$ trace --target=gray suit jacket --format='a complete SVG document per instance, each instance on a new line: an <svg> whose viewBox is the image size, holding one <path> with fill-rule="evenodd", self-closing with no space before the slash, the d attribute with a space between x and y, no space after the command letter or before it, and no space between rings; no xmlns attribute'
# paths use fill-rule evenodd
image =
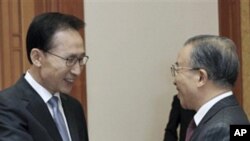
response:
<svg viewBox="0 0 250 141"><path fill-rule="evenodd" d="M60 134L46 105L42 99L36 92L27 82L23 76L16 84L0 93L0 141L62 141ZM62 105L63 107L71 135L72 141L88 141L87 127L83 111L80 103L75 99L65 94L61 94Z"/></svg>
<svg viewBox="0 0 250 141"><path fill-rule="evenodd" d="M237 102L236 98L232 95L221 100L212 107L201 121L197 128L195 130L191 138L191 141L229 141L230 139L230 125L238 124L249 124L249 122L245 113L242 108L241 108Z"/></svg>

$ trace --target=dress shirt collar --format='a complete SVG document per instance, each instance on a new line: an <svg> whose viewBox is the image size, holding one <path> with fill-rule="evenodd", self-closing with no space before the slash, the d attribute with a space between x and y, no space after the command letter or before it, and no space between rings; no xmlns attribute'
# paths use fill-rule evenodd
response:
<svg viewBox="0 0 250 141"><path fill-rule="evenodd" d="M27 81L37 93L38 93L45 103L47 103L50 99L52 96L52 94L46 89L36 81L28 71L27 71L24 77ZM60 97L58 92L54 94L56 95L54 96L57 96L58 97L60 102L61 102Z"/></svg>
<svg viewBox="0 0 250 141"><path fill-rule="evenodd" d="M201 107L194 116L194 120L197 126L198 126L201 121L206 114L212 107L213 106L219 101L224 98L232 95L233 94L232 91L227 91L229 92L226 92L218 96L217 96L210 100Z"/></svg>

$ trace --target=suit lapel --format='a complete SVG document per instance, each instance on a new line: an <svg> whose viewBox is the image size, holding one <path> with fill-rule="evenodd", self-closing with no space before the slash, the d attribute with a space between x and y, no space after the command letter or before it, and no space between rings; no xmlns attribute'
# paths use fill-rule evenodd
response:
<svg viewBox="0 0 250 141"><path fill-rule="evenodd" d="M64 111L65 116L67 121L68 126L72 141L80 141L77 129L77 124L75 118L74 120L75 115L74 117L74 112L71 112L75 109L71 108L71 104L67 97L65 95L61 94L61 98L62 104Z"/></svg>
<svg viewBox="0 0 250 141"><path fill-rule="evenodd" d="M38 122L40 122L42 126L46 129L51 138L56 141L62 141L61 137L57 128L49 111L47 107L47 106L42 99L37 93L27 82L24 78L21 78L17 83L18 88L21 89L22 99L28 103L27 106L27 110L30 111L30 112Z"/></svg>
<svg viewBox="0 0 250 141"><path fill-rule="evenodd" d="M46 105L43 101L37 100L33 100L29 105L27 108L32 114L43 126L48 131L48 135L49 133L53 139L57 141L61 141L62 140L58 130L51 115L48 110L47 106Z"/></svg>
<svg viewBox="0 0 250 141"><path fill-rule="evenodd" d="M227 97L221 100L217 103L209 110L201 121L198 126L195 130L200 131L203 127L204 129L204 126L215 114L225 107L229 106L230 105L237 105L237 101L235 97L233 95L228 97ZM193 136L191 137L194 138L199 135L199 132L194 132Z"/></svg>

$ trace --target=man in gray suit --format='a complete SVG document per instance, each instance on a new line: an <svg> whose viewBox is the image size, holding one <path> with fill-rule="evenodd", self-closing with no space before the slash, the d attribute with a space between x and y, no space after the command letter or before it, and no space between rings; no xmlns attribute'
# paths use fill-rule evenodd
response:
<svg viewBox="0 0 250 141"><path fill-rule="evenodd" d="M83 21L71 15L52 12L54 13L44 13L34 18L28 30L26 41L27 57L31 64L30 68L27 71L14 85L0 92L0 141L88 141L87 127L86 122L81 104L75 99L69 95L71 91L74 82L84 68L88 58L86 55L84 48L84 41L79 31L84 25Z"/></svg>
<svg viewBox="0 0 250 141"><path fill-rule="evenodd" d="M193 119L195 128L192 135L188 139L186 135L186 141L229 141L230 137L230 125L237 124L249 124L248 118L243 110L238 103L232 91L232 88L237 78L239 70L239 61L237 56L235 44L230 39L223 37L211 35L198 35L187 40L183 47L179 52L176 63L171 68L172 74L174 77L174 84L177 90L181 105L183 108L197 111Z"/></svg>

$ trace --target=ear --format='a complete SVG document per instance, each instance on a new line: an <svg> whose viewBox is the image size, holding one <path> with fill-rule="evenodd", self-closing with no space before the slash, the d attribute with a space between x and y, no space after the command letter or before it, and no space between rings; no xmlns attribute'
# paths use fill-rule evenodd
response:
<svg viewBox="0 0 250 141"><path fill-rule="evenodd" d="M207 71L203 69L199 69L199 73L197 77L198 81L197 80L198 84L198 87L200 87L206 84L208 80L208 76Z"/></svg>
<svg viewBox="0 0 250 141"><path fill-rule="evenodd" d="M31 51L30 55L31 59L32 62L34 66L39 67L41 67L42 63L41 61L42 61L43 56L43 52L40 50L36 48L33 48Z"/></svg>

